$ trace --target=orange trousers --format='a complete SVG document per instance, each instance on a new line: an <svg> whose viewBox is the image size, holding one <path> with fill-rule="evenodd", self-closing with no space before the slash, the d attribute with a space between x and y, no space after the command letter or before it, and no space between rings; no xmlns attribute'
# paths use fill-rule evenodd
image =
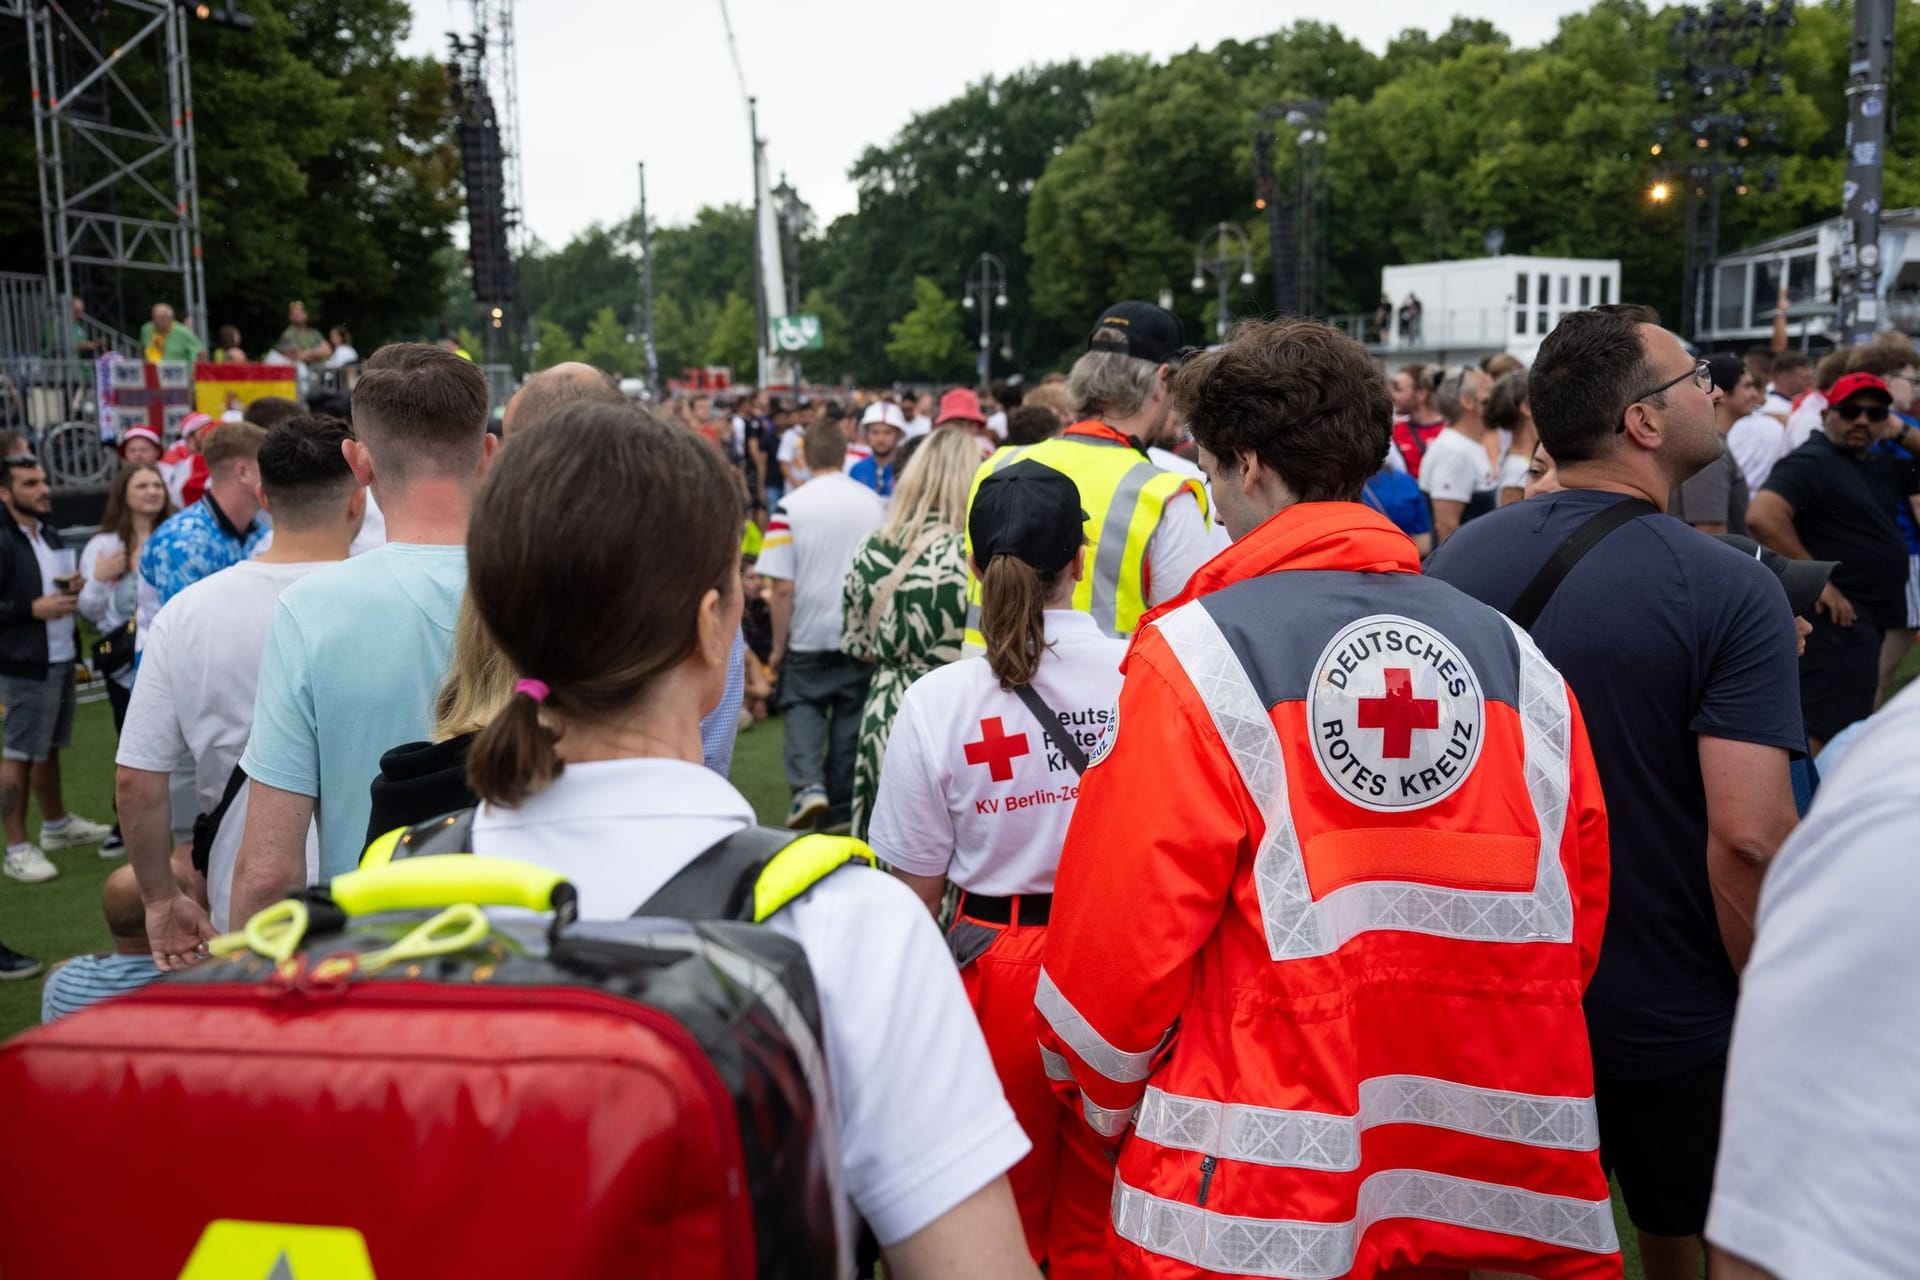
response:
<svg viewBox="0 0 1920 1280"><path fill-rule="evenodd" d="M979 1020L1006 1096L1034 1149L1009 1173L1032 1258L1047 1265L1049 1280L1109 1280L1114 1275L1107 1242L1116 1151L1064 1103L1045 1074L1039 1050L1035 997L1046 927L990 926L1002 931L985 952L961 970L967 995Z"/></svg>

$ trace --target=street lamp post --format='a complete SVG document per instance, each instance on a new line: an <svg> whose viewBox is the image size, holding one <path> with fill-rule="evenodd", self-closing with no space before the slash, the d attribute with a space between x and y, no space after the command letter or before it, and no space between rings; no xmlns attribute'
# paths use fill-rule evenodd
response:
<svg viewBox="0 0 1920 1280"><path fill-rule="evenodd" d="M987 386L990 380L991 318L994 308L1006 309L1009 305L1005 264L994 254L983 251L970 269L962 303L963 309L978 310L980 318L977 363L977 386Z"/></svg>
<svg viewBox="0 0 1920 1280"><path fill-rule="evenodd" d="M1215 229L1215 257L1204 257L1207 241L1203 240L1196 253L1192 286L1196 293L1204 292L1207 274L1211 273L1216 279L1218 290L1216 324L1216 338L1224 340L1229 322L1228 309L1229 271L1237 248L1240 267L1239 284L1250 287L1255 281L1252 271L1250 242L1243 229L1223 220Z"/></svg>

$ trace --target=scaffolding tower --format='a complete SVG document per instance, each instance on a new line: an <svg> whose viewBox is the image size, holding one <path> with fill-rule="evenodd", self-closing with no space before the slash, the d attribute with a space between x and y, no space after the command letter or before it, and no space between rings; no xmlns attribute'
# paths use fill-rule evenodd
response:
<svg viewBox="0 0 1920 1280"><path fill-rule="evenodd" d="M180 318L205 337L207 326L187 33L195 14L172 0L0 0L0 17L24 21L42 215L49 336L53 355L75 357L72 325L65 322L66 298L81 295L123 329L136 329L139 301L128 304L120 290L128 272L149 276L153 298L172 301Z"/></svg>

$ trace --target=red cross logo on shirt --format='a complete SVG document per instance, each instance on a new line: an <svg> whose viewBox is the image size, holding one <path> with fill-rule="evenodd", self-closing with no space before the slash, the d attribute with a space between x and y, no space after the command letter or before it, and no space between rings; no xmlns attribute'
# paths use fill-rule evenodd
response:
<svg viewBox="0 0 1920 1280"><path fill-rule="evenodd" d="M965 758L970 765L988 764L992 781L1002 782L1011 780L1013 776L1012 759L1031 753L1027 735L1022 733L1009 736L1004 731L1001 717L991 717L981 721L982 740L964 745Z"/></svg>
<svg viewBox="0 0 1920 1280"><path fill-rule="evenodd" d="M1439 704L1437 700L1416 698L1412 692L1411 670L1403 668L1388 668L1384 671L1385 693L1381 698L1362 698L1357 701L1358 727L1383 729L1382 756L1387 759L1408 759L1411 755L1412 733L1414 729L1435 729L1439 727Z"/></svg>

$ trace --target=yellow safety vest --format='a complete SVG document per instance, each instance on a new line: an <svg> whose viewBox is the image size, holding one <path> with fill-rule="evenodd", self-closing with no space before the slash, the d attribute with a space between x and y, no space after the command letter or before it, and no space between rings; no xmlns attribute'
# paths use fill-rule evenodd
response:
<svg viewBox="0 0 1920 1280"><path fill-rule="evenodd" d="M1096 422L1070 427L1068 433L1030 445L1000 449L983 463L973 479L968 506L986 476L1018 460L1031 459L1067 475L1077 485L1086 514L1088 570L1073 593L1073 608L1090 614L1104 633L1117 638L1129 637L1148 608L1146 588L1146 548L1168 505L1180 492L1191 491L1198 501L1203 524L1210 518L1207 496L1200 482L1156 466L1115 431ZM983 650L986 642L980 631L981 584L971 570L972 548L968 538L969 572L965 644Z"/></svg>

